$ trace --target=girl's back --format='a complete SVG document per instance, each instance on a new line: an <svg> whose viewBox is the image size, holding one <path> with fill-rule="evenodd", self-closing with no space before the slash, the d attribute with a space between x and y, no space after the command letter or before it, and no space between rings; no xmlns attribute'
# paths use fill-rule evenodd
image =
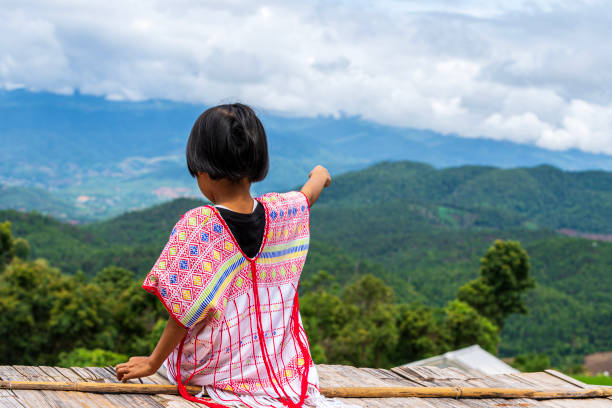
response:
<svg viewBox="0 0 612 408"><path fill-rule="evenodd" d="M253 406L264 405L281 406L279 398L297 402L306 397L318 397L318 378L311 362L307 339L298 313L297 288L309 245L309 211L307 198L300 191L282 194L270 193L257 199L265 209L266 219L263 241L259 252L252 259L243 253L231 231L216 208L209 206L199 207L187 212L174 228L169 241L143 285L145 289L158 295L173 317L190 330L181 345L165 361L170 380L179 375L183 382L205 386L209 395L221 402L243 402Z"/></svg>

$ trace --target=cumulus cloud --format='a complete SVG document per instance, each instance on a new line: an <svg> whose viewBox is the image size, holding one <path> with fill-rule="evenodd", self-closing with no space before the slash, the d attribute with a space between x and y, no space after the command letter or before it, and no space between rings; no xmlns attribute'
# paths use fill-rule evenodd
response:
<svg viewBox="0 0 612 408"><path fill-rule="evenodd" d="M607 3L598 1L490 1L478 4L473 1L286 2L278 0L264 3L234 0L223 2L184 0L174 2L130 1L23 1L5 2L0 15L0 87L11 89L18 87L64 93L74 90L118 100L137 100L156 98L211 104L237 99L280 114L302 116L349 114L389 125L423 128L463 136L509 140L557 150L574 148L590 152L612 154L612 61L612 51L607 40L612 35L612 17Z"/></svg>

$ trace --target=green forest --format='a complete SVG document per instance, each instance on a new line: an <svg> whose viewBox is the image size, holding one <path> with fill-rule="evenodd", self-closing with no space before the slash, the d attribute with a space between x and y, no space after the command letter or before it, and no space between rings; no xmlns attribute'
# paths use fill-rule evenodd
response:
<svg viewBox="0 0 612 408"><path fill-rule="evenodd" d="M368 169L336 177L311 212L311 245L302 280L300 307L315 361L385 367L397 365L475 343L503 357L517 356L518 365L533 362L565 368L581 364L584 354L612 349L612 306L608 300L612 285L612 243L562 236L555 230L566 229L603 234L612 233L612 174L604 172L564 172L549 166L504 170L479 165L440 170L415 162L381 163ZM178 199L143 210L126 213L116 218L80 226L63 223L36 212L0 211L2 226L0 301L3 337L9 342L0 346L0 359L9 363L74 365L120 360L129 355L149 353L163 329L167 314L157 299L140 288L140 282L161 251L176 220L189 209L205 203L194 199ZM544 358L520 358L537 355Z"/></svg>

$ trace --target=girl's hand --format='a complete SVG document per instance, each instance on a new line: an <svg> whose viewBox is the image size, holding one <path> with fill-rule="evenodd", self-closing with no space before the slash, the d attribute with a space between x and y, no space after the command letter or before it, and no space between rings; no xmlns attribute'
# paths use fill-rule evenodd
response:
<svg viewBox="0 0 612 408"><path fill-rule="evenodd" d="M313 169L309 174L309 178L311 178L315 177L321 179L323 182L323 188L325 188L329 186L331 182L331 177L327 169L320 165L316 165Z"/></svg>
<svg viewBox="0 0 612 408"><path fill-rule="evenodd" d="M329 186L331 182L331 177L327 169L320 165L316 165L313 169L309 174L309 179L304 185L301 190L306 196L308 200L310 208L317 201L323 189Z"/></svg>
<svg viewBox="0 0 612 408"><path fill-rule="evenodd" d="M156 372L159 367L154 367L149 356L138 356L134 357L131 357L128 362L119 364L115 367L117 379L124 383L130 379L144 377L152 375Z"/></svg>

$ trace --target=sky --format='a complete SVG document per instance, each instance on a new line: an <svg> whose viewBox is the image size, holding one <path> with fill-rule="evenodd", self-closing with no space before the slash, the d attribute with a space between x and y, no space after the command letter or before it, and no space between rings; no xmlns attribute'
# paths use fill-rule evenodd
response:
<svg viewBox="0 0 612 408"><path fill-rule="evenodd" d="M578 149L586 152L612 154L612 9L609 1L390 1L222 1L182 0L167 2L147 0L61 1L1 0L0 15L0 89L24 89L69 94L75 91L114 100L164 99L210 105L240 101L260 109L287 116L356 116L386 125L424 129L471 138L486 138L530 144L552 150Z"/></svg>

